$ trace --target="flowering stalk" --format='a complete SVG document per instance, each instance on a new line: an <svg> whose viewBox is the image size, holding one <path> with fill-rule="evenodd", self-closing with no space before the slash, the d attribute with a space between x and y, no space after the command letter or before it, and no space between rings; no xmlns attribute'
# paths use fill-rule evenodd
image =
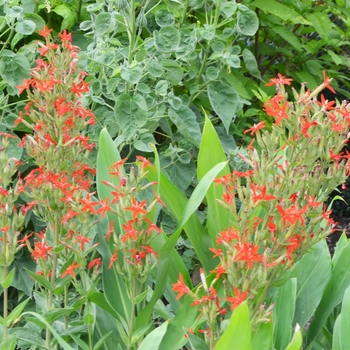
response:
<svg viewBox="0 0 350 350"><path fill-rule="evenodd" d="M68 276L75 282L75 274L86 267L86 257L96 247L91 245L90 229L92 216L97 212L95 208L100 202L92 202L90 193L91 179L96 172L84 162L94 146L82 132L85 127L94 123L95 118L92 112L83 108L81 101L82 94L88 91L89 83L84 82L85 73L76 68L76 64L78 48L72 45L72 36L64 31L60 36L62 43L58 44L50 42L50 30L46 27L38 33L45 39L45 43L39 43L39 52L41 56L36 62L37 66L31 70L31 79L24 80L23 85L18 86L19 93L26 90L29 100L25 107L25 115L31 120L24 119L22 112L14 124L23 123L33 130L33 134L23 138L21 144L25 146L28 154L33 158L37 167L25 177L27 192L33 199L34 211L47 225L46 229L36 236L34 248L29 247L33 257L38 263L38 272L48 280L52 287L47 292L47 309L50 310L56 302L53 293L57 281ZM46 348L50 347L50 330L46 332ZM65 288L64 304L68 304L68 288ZM87 283L79 290L87 290ZM65 324L67 329L68 325L66 317ZM89 340L91 338L89 326Z"/></svg>
<svg viewBox="0 0 350 350"><path fill-rule="evenodd" d="M330 89L330 79L324 75L324 83L312 91L306 91L303 85L300 94L293 90L295 101L290 103L284 85L291 85L291 80L280 75L266 85L276 85L278 94L263 105L265 112L276 120L271 131L265 130L265 122L258 123L246 131L255 136L248 148L248 155L239 155L250 167L248 171L240 172L235 170L231 173L215 180L217 184L223 186L225 191L219 203L230 211L232 220L231 225L219 233L216 239L216 247L210 249L215 257L219 257L220 263L213 272L215 276L209 288L202 282L207 296L200 298L197 292L194 296L182 282L172 285L175 291L190 294L195 300L193 305L207 303L216 304L216 317L222 318L228 304L232 311L246 299L251 311L252 324L270 321L271 307L265 305L266 296L273 283L277 281L313 246L332 232L333 221L330 217L331 211L324 208L323 204L334 189L344 182L350 171L349 152L342 153L342 149L347 141L350 122L350 106L345 102L339 105L326 101L322 95L320 101L316 100L317 94L326 88ZM215 344L210 339L218 339L222 331L219 326L214 332L212 315L203 308L202 315L208 327L208 343L212 348ZM216 283L223 291L219 299L214 288Z"/></svg>
<svg viewBox="0 0 350 350"><path fill-rule="evenodd" d="M148 160L137 155L136 167L131 167L128 175L124 170L125 158L111 165L109 175L119 177L119 183L118 185L102 180L103 184L112 188L111 193L113 197L110 201L106 198L104 208L117 216L120 224L115 227L114 222L110 222L109 230L105 237L108 241L112 240L114 251L110 260L109 268L115 268L117 272L124 279L128 295L132 305L131 310L130 321L126 330L128 337L128 349L136 349L140 339L134 340L135 322L137 317L145 307L148 290L148 284L151 272L156 265L158 256L151 246L151 242L162 230L155 225L151 219L156 208L157 202L163 204L156 194L151 200L141 199L150 195L149 191L153 183L145 183L144 179L147 174L145 168L150 164ZM149 195L145 196L145 191Z"/></svg>

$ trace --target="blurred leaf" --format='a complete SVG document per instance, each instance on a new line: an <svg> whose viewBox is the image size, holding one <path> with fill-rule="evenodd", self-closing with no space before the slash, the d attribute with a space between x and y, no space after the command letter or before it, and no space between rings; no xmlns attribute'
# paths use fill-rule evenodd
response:
<svg viewBox="0 0 350 350"><path fill-rule="evenodd" d="M288 345L285 350L300 350L302 347L302 336L300 328L301 327L297 324L295 328L295 332L291 341Z"/></svg>
<svg viewBox="0 0 350 350"><path fill-rule="evenodd" d="M345 292L342 304L341 312L337 318L334 327L333 339L333 343L332 350L346 350L350 348L350 334L349 330L350 320L350 287L348 287Z"/></svg>
<svg viewBox="0 0 350 350"><path fill-rule="evenodd" d="M232 348L232 344L234 344L235 349L250 350L252 349L251 342L251 327L250 323L249 310L247 302L246 301L242 303L234 310L227 328L215 346L215 350L227 350Z"/></svg>
<svg viewBox="0 0 350 350"><path fill-rule="evenodd" d="M157 327L154 331L147 335L145 338L141 343L138 348L138 350L160 350L159 346L167 330L168 325L168 321L164 321L161 326Z"/></svg>
<svg viewBox="0 0 350 350"><path fill-rule="evenodd" d="M326 39L326 40L330 38L332 28L332 24L327 13L324 12L314 11L310 13L308 13L304 16L310 21L312 25L320 36L321 38Z"/></svg>
<svg viewBox="0 0 350 350"><path fill-rule="evenodd" d="M300 261L295 264L292 270L292 276L297 278L297 289L295 313L293 323L293 327L297 322L302 329L306 323L311 317L322 298L325 289L331 275L331 261L328 247L325 240L322 240L313 247L311 251L305 254Z"/></svg>
<svg viewBox="0 0 350 350"><path fill-rule="evenodd" d="M265 323L260 323L257 330L254 335L252 342L252 350L272 349L273 347L273 329L272 322L269 322Z"/></svg>
<svg viewBox="0 0 350 350"><path fill-rule="evenodd" d="M255 34L259 28L259 20L255 12L249 9L245 6L241 4L238 8L239 10L237 16L237 27L240 33L244 35L251 36L255 35Z"/></svg>
<svg viewBox="0 0 350 350"><path fill-rule="evenodd" d="M177 48L180 43L180 34L177 29L173 26L164 26L166 27L162 27L159 31L155 31L153 32L154 38L154 42L157 49L159 51L162 53L168 53L172 52Z"/></svg>

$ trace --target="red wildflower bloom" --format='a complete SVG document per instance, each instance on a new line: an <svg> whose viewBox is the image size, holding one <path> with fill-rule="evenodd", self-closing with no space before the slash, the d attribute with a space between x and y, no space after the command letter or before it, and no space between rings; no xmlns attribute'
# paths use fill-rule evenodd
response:
<svg viewBox="0 0 350 350"><path fill-rule="evenodd" d="M305 118L301 118L302 128L301 127L302 134L303 134L305 138L309 138L309 136L308 131L310 127L318 125L318 123L316 121L310 122Z"/></svg>
<svg viewBox="0 0 350 350"><path fill-rule="evenodd" d="M102 219L105 215L107 211L112 211L112 209L108 204L109 199L108 196L106 200L100 199L100 202L101 206L97 211L97 213L101 214Z"/></svg>
<svg viewBox="0 0 350 350"><path fill-rule="evenodd" d="M38 261L41 258L45 260L47 259L48 252L52 250L54 248L51 246L47 246L47 243L45 242L36 241L34 244L34 248L32 252L32 257L33 259Z"/></svg>
<svg viewBox="0 0 350 350"><path fill-rule="evenodd" d="M84 236L78 235L77 235L76 239L78 240L76 241L80 243L80 250L83 251L84 251L85 245L85 243L90 243L90 239Z"/></svg>
<svg viewBox="0 0 350 350"><path fill-rule="evenodd" d="M331 80L330 78L326 76L326 72L324 70L323 72L324 81L323 83L325 87L326 88L327 88L332 92L335 94L336 94L336 92L330 85Z"/></svg>
<svg viewBox="0 0 350 350"><path fill-rule="evenodd" d="M144 251L139 251L138 249L132 248L131 247L130 252L132 257L136 262L137 265L142 265L142 259L144 259L146 255L146 252Z"/></svg>
<svg viewBox="0 0 350 350"><path fill-rule="evenodd" d="M38 32L39 35L43 37L48 38L53 29L52 28L50 29L45 25L43 30L39 29Z"/></svg>
<svg viewBox="0 0 350 350"><path fill-rule="evenodd" d="M88 269L92 269L95 265L97 269L98 268L102 265L102 263L101 258L97 258L93 260L88 264Z"/></svg>
<svg viewBox="0 0 350 350"><path fill-rule="evenodd" d="M117 261L117 251L115 251L112 256L111 255L110 262L108 268L109 269L111 269L113 265L114 262Z"/></svg>
<svg viewBox="0 0 350 350"><path fill-rule="evenodd" d="M153 250L150 246L142 246L142 248L144 248L148 254L152 254L156 257L154 258L158 258L158 253Z"/></svg>
<svg viewBox="0 0 350 350"><path fill-rule="evenodd" d="M255 185L254 183L251 183L252 193L252 199L255 205L259 200L263 200L267 201L270 200L274 200L278 198L275 196L266 194L266 186ZM257 191L260 191L260 194L257 193Z"/></svg>
<svg viewBox="0 0 350 350"><path fill-rule="evenodd" d="M247 291L240 293L239 289L237 288L234 289L235 296L233 297L226 297L226 300L230 303L232 304L230 308L230 310L232 310L239 306L246 298L247 294L248 294Z"/></svg>
<svg viewBox="0 0 350 350"><path fill-rule="evenodd" d="M228 243L234 240L239 240L239 234L237 230L233 230L232 226L231 228L230 226L228 230L226 230L226 229L220 232L219 235L221 237L216 237L216 244L219 245L223 243L224 242Z"/></svg>
<svg viewBox="0 0 350 350"><path fill-rule="evenodd" d="M122 226L125 231L125 233L122 239L123 242L126 242L131 236L132 240L136 241L139 233L139 231L135 230L133 227L133 220L129 220L127 224L123 224Z"/></svg>
<svg viewBox="0 0 350 350"><path fill-rule="evenodd" d="M232 179L231 174L227 175L225 175L220 178L215 178L214 181L215 183L219 183L225 185L229 185L231 183Z"/></svg>
<svg viewBox="0 0 350 350"><path fill-rule="evenodd" d="M69 41L67 42L72 42L72 35L71 33L67 33L65 29L62 34L60 33L59 32L60 39L61 37L62 42Z"/></svg>
<svg viewBox="0 0 350 350"><path fill-rule="evenodd" d="M279 73L277 74L278 78L274 78L270 79L270 82L265 84L265 86L282 85L291 85L291 81L294 79L286 78L282 75Z"/></svg>
<svg viewBox="0 0 350 350"><path fill-rule="evenodd" d="M132 211L133 215L133 220L135 220L139 214L146 215L147 213L147 212L144 208L145 204L146 206L147 201L145 200L139 203L137 202L135 198L132 198L132 206L126 207L125 210Z"/></svg>
<svg viewBox="0 0 350 350"><path fill-rule="evenodd" d="M250 128L244 131L244 134L248 133L250 131L252 136L253 134L254 136L254 133L261 129L265 128L265 123L266 121L265 120L257 124L255 124Z"/></svg>
<svg viewBox="0 0 350 350"><path fill-rule="evenodd" d="M226 271L224 267L225 266L219 265L213 270L209 272L213 272L216 273L215 279L216 277L217 281L219 279L221 275L226 273Z"/></svg>
<svg viewBox="0 0 350 350"><path fill-rule="evenodd" d="M33 79L25 79L24 78L23 83L24 84L16 86L17 89L19 89L18 93L19 95L22 94L23 91L30 88L33 81L31 80Z"/></svg>
<svg viewBox="0 0 350 350"><path fill-rule="evenodd" d="M218 257L222 257L223 255L223 253L222 249L209 248L209 250L213 252L214 254L213 258Z"/></svg>
<svg viewBox="0 0 350 350"><path fill-rule="evenodd" d="M172 290L175 292L179 293L176 298L176 300L178 300L185 294L189 293L190 291L190 289L185 285L182 274L180 273L179 277L179 281L177 283L173 284L172 285Z"/></svg>
<svg viewBox="0 0 350 350"><path fill-rule="evenodd" d="M280 205L279 204L276 206L282 217L284 227L286 227L287 223L289 223L293 226L299 220L301 225L304 225L304 218L303 216L307 209L307 207L299 209L297 205L292 205L289 209L285 209Z"/></svg>
<svg viewBox="0 0 350 350"><path fill-rule="evenodd" d="M301 236L297 234L292 237L289 238L287 242L288 242L287 250L286 254L289 260L292 260L292 258L291 256L294 250L295 250L299 247L300 247L301 240Z"/></svg>
<svg viewBox="0 0 350 350"><path fill-rule="evenodd" d="M333 110L336 109L332 106L337 102L333 101L328 102L328 99L327 101L322 93L321 95L321 102L317 101L316 102L317 104L321 106L321 108L324 112L329 110Z"/></svg>
<svg viewBox="0 0 350 350"><path fill-rule="evenodd" d="M67 222L70 219L80 214L77 214L79 213L72 211L74 210L69 209L67 214L66 215L62 217L61 223L63 224Z"/></svg>
<svg viewBox="0 0 350 350"><path fill-rule="evenodd" d="M240 244L238 242L235 246L236 251L237 249L237 253L234 258L235 261L243 261L247 262L249 270L250 269L252 269L253 264L254 260L256 262L262 262L263 258L258 252L259 248L259 246L255 246L253 242L247 243L244 242Z"/></svg>
<svg viewBox="0 0 350 350"><path fill-rule="evenodd" d="M142 167L145 168L150 165L152 165L150 161L146 158L141 156L136 156L137 159L142 162Z"/></svg>
<svg viewBox="0 0 350 350"><path fill-rule="evenodd" d="M76 94L80 97L82 96L81 93L88 92L89 92L89 87L90 83L89 82L85 83L84 82L80 82L77 86L75 83L72 83L71 93L72 92Z"/></svg>
<svg viewBox="0 0 350 350"><path fill-rule="evenodd" d="M108 242L109 242L112 234L113 234L114 230L114 221L110 221L109 223L109 227L107 232L105 236L104 237L105 239L106 237Z"/></svg>
<svg viewBox="0 0 350 350"><path fill-rule="evenodd" d="M68 275L69 275L74 278L75 274L74 270L82 266L80 265L82 264L79 264L75 262L66 269L61 276L61 278L63 278Z"/></svg>

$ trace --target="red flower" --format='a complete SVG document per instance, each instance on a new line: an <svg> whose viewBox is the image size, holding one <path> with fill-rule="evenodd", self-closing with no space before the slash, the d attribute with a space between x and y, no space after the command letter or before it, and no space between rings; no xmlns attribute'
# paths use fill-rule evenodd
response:
<svg viewBox="0 0 350 350"><path fill-rule="evenodd" d="M101 214L102 219L105 215L107 211L112 211L112 209L108 204L109 197L108 199L108 196L106 200L100 199L100 202L101 206L97 211L97 213Z"/></svg>
<svg viewBox="0 0 350 350"><path fill-rule="evenodd" d="M101 258L97 258L93 260L88 264L88 269L92 269L95 265L97 269L98 268L102 265Z"/></svg>
<svg viewBox="0 0 350 350"><path fill-rule="evenodd" d="M267 195L266 192L266 186L262 186L256 185L253 183L251 183L252 193L253 191L252 198L254 204L258 202L259 200L263 200L267 201L269 200L273 200L277 199L277 197L272 195ZM260 194L257 194L257 191L260 191Z"/></svg>
<svg viewBox="0 0 350 350"><path fill-rule="evenodd" d="M63 278L69 274L72 277L76 276L75 275L74 270L82 266L80 265L82 264L79 264L75 262L66 269L61 276L61 278Z"/></svg>
<svg viewBox="0 0 350 350"><path fill-rule="evenodd" d="M117 251L115 251L112 256L111 255L110 262L108 268L109 269L111 269L113 265L114 262L117 261Z"/></svg>
<svg viewBox="0 0 350 350"><path fill-rule="evenodd" d="M61 37L62 42L69 41L67 42L72 42L72 35L71 33L67 33L65 29L62 34L60 33L59 32L60 39Z"/></svg>
<svg viewBox="0 0 350 350"><path fill-rule="evenodd" d="M286 78L279 73L278 74L278 78L274 78L270 79L270 82L265 84L265 86L282 85L291 85L291 81L294 79Z"/></svg>
<svg viewBox="0 0 350 350"><path fill-rule="evenodd" d="M136 262L137 265L142 265L142 259L144 259L146 255L146 252L144 251L139 251L138 249L132 248L131 247L130 252L132 257Z"/></svg>
<svg viewBox="0 0 350 350"><path fill-rule="evenodd" d="M45 260L47 259L47 256L48 252L52 250L54 248L51 246L47 246L47 244L46 242L42 242L38 241L34 243L34 249L32 252L32 257L34 260L38 260L41 258Z"/></svg>
<svg viewBox="0 0 350 350"><path fill-rule="evenodd" d="M247 291L240 293L239 289L237 288L234 289L235 296L233 297L227 297L226 300L230 303L232 304L230 308L232 310L239 306L246 298L247 294Z"/></svg>
<svg viewBox="0 0 350 350"><path fill-rule="evenodd" d="M185 285L182 274L180 273L179 277L179 281L177 283L173 284L172 285L172 290L175 292L179 293L176 298L176 300L178 300L185 294L189 293L190 291L190 289Z"/></svg>
<svg viewBox="0 0 350 350"><path fill-rule="evenodd" d="M144 208L145 204L146 206L147 201L145 200L139 203L137 202L135 198L132 198L132 206L126 207L125 210L132 211L133 213L133 220L135 220L139 214L146 215L147 213L147 212Z"/></svg>
<svg viewBox="0 0 350 350"><path fill-rule="evenodd" d="M243 261L247 262L249 270L250 269L252 269L253 264L254 260L256 262L262 262L263 258L258 252L259 248L259 246L255 246L253 242L247 243L244 242L240 244L237 243L235 246L236 251L237 249L237 253L234 258L235 261Z"/></svg>
<svg viewBox="0 0 350 350"><path fill-rule="evenodd" d="M67 214L66 215L62 217L61 223L63 224L67 222L70 219L80 214L77 214L79 213L72 211L74 210L69 209Z"/></svg>
<svg viewBox="0 0 350 350"><path fill-rule="evenodd" d="M332 92L335 94L336 94L336 92L330 85L331 80L330 78L326 76L326 72L324 70L323 73L324 81L323 83L325 88L327 88Z"/></svg>
<svg viewBox="0 0 350 350"><path fill-rule="evenodd" d="M39 35L44 37L47 38L48 38L53 29L51 28L52 29L48 29L48 28L45 24L44 29L44 30L39 29L38 32Z"/></svg>
<svg viewBox="0 0 350 350"><path fill-rule="evenodd" d="M223 253L222 249L209 248L209 250L213 252L214 254L213 258L218 257L222 257L223 255Z"/></svg>
<svg viewBox="0 0 350 350"><path fill-rule="evenodd" d="M135 230L133 227L133 220L129 220L127 224L123 224L122 226L125 231L125 233L122 239L123 242L126 242L131 236L132 240L136 241L139 233L139 231Z"/></svg>
<svg viewBox="0 0 350 350"><path fill-rule="evenodd" d="M90 239L86 237L79 235L75 238L77 238L77 242L81 243L80 244L80 250L83 251L84 251L85 243L90 243Z"/></svg>
<svg viewBox="0 0 350 350"><path fill-rule="evenodd" d="M247 132L251 131L251 135L254 135L254 133L261 129L265 128L265 123L266 121L265 120L257 124L255 124L250 128L244 131L244 134L249 133Z"/></svg>
<svg viewBox="0 0 350 350"><path fill-rule="evenodd" d="M289 209L285 209L280 205L279 204L276 206L282 217L284 227L286 227L287 223L289 223L293 225L298 221L300 221L301 225L304 225L304 221L303 214L307 211L307 207L300 209L299 209L297 205L292 205Z"/></svg>
<svg viewBox="0 0 350 350"><path fill-rule="evenodd" d="M80 82L77 86L75 83L72 83L71 93L72 92L76 94L80 97L82 96L81 93L88 92L89 92L89 82L85 83L84 82Z"/></svg>
<svg viewBox="0 0 350 350"><path fill-rule="evenodd" d="M230 226L228 230L226 230L226 229L220 232L219 235L221 237L216 237L216 244L219 245L223 243L224 242L228 243L234 240L239 240L239 234L237 230L233 230L232 226L231 228Z"/></svg>
<svg viewBox="0 0 350 350"><path fill-rule="evenodd" d="M140 156L136 156L137 159L142 162L142 167L145 168L150 165L151 165L151 163L147 158Z"/></svg>
<svg viewBox="0 0 350 350"><path fill-rule="evenodd" d="M225 266L219 265L213 270L209 272L213 272L216 273L215 279L216 277L217 281L219 279L221 275L226 273L226 271L224 267Z"/></svg>

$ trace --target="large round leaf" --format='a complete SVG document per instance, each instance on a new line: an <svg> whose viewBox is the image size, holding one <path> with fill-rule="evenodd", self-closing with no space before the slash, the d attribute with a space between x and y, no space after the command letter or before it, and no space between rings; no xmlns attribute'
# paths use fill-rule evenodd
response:
<svg viewBox="0 0 350 350"><path fill-rule="evenodd" d="M115 27L115 18L110 13L106 12L104 13L100 13L96 16L95 23L95 27L96 27L95 31L97 35L101 35L105 34Z"/></svg>
<svg viewBox="0 0 350 350"><path fill-rule="evenodd" d="M138 66L133 66L135 67L131 67L122 69L121 73L121 77L128 82L134 84L138 83L142 76L142 69Z"/></svg>
<svg viewBox="0 0 350 350"><path fill-rule="evenodd" d="M142 95L136 94L132 96L128 94L123 94L118 97L116 102L115 109L115 115L118 122L123 132L123 134L126 140L130 140L138 133L140 128L147 122L147 105L145 100Z"/></svg>
<svg viewBox="0 0 350 350"><path fill-rule="evenodd" d="M217 86L211 85L208 86L208 95L210 103L214 110L217 114L222 122L227 132L229 128L236 111L239 101L239 97L237 93L234 88L227 84L221 84Z"/></svg>
<svg viewBox="0 0 350 350"><path fill-rule="evenodd" d="M160 31L154 31L154 33L155 45L158 51L162 53L168 53L172 52L179 46L180 40L180 34L178 30L174 27L170 26L168 26L161 28Z"/></svg>
<svg viewBox="0 0 350 350"><path fill-rule="evenodd" d="M259 21L257 16L255 12L242 5L242 6L239 7L239 11L237 15L237 27L240 33L244 35L253 36L257 31L259 27Z"/></svg>
<svg viewBox="0 0 350 350"><path fill-rule="evenodd" d="M165 8L163 8L156 12L155 16L155 20L157 24L161 27L174 25L175 21L175 16L173 12Z"/></svg>
<svg viewBox="0 0 350 350"><path fill-rule="evenodd" d="M36 28L36 24L33 21L29 20L23 20L22 22L18 22L16 25L15 30L17 33L25 35L29 35L33 33L34 32Z"/></svg>

